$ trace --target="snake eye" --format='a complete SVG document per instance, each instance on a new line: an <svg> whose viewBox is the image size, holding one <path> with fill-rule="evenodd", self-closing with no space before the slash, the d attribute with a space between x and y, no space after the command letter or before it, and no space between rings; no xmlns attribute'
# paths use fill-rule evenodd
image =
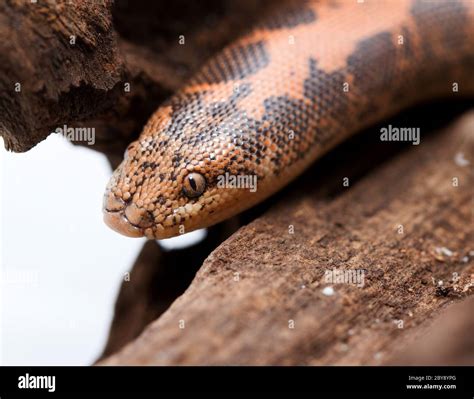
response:
<svg viewBox="0 0 474 399"><path fill-rule="evenodd" d="M183 190L184 194L190 198L194 198L200 196L204 191L206 187L206 180L201 174L197 173L190 173L185 177L184 181Z"/></svg>

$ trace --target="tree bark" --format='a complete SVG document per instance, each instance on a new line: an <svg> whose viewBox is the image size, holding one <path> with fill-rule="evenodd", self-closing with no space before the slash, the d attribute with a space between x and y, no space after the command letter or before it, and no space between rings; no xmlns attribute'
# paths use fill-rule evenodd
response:
<svg viewBox="0 0 474 399"><path fill-rule="evenodd" d="M441 365L464 366L474 366L474 299L472 297L460 303L448 307L437 317L433 323L426 323L425 329L421 327L419 337L398 353L394 354L392 359L386 363L390 365L423 365L432 366Z"/></svg>

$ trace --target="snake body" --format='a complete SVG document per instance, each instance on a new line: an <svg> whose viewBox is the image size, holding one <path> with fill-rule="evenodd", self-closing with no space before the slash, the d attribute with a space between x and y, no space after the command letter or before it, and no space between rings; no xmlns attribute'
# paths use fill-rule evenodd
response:
<svg viewBox="0 0 474 399"><path fill-rule="evenodd" d="M151 117L138 139L128 147L122 163L113 174L104 197L105 222L115 230L128 236L162 239L212 225L245 210L279 190L303 171L317 158L350 135L415 103L441 96L472 95L474 91L474 2L467 0L364 0L329 0L320 2L289 2L267 15L249 32L210 60L187 85L163 104ZM220 184L222 176L238 177L255 176L257 183L257 190Z"/></svg>

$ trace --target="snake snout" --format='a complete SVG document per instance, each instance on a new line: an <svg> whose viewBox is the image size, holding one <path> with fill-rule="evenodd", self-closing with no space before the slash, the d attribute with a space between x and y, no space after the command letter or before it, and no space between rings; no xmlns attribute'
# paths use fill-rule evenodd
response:
<svg viewBox="0 0 474 399"><path fill-rule="evenodd" d="M111 229L123 235L130 237L142 237L144 234L142 228L147 228L150 224L150 215L145 211L140 209L134 204L127 205L125 202L108 192L104 198L103 211L104 221Z"/></svg>
<svg viewBox="0 0 474 399"><path fill-rule="evenodd" d="M127 220L133 225L144 229L153 225L154 220L152 214L146 210L142 208L140 208L136 205L132 203L132 204L127 205L125 209L124 214Z"/></svg>

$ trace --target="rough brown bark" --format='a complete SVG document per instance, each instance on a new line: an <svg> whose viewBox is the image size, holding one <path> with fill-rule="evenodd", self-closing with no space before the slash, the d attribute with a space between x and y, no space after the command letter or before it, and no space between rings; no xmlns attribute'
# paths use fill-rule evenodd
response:
<svg viewBox="0 0 474 399"><path fill-rule="evenodd" d="M8 0L0 3L0 97L0 133L3 137L7 148L17 151L26 151L43 139L58 125L88 118L108 105L105 94L114 88L120 80L123 73L122 60L117 50L115 34L112 26L110 1L98 2L78 2L73 5L63 2L50 1L33 3L16 0Z"/></svg>
<svg viewBox="0 0 474 399"><path fill-rule="evenodd" d="M395 353L392 359L386 363L393 365L427 365L431 366L442 365L459 365L470 366L474 365L474 298L470 298L460 303L450 306L432 323L427 323L428 325L420 331L420 337L410 344L399 353Z"/></svg>
<svg viewBox="0 0 474 399"><path fill-rule="evenodd" d="M110 331L109 338L101 357L109 356L137 337L145 327L163 313L171 304L189 285L197 271L209 253L223 240L236 230L236 226L231 222L226 222L212 228L204 240L193 246L182 249L163 251L155 241L149 241L145 244L130 273L123 281L115 307L115 316Z"/></svg>
<svg viewBox="0 0 474 399"><path fill-rule="evenodd" d="M453 160L458 153L472 154L474 117L472 112L456 125L438 134L423 138L420 146L408 149L346 188L342 187L342 176L350 176L356 168L348 154L348 163L337 172L335 154L308 172L271 211L240 230L210 254L190 286L159 319L152 323L139 338L101 364L382 364L408 343L425 324L449 304L474 294L474 257L472 251L472 179L469 166L461 166ZM349 284L327 284L324 278L325 269L365 269L365 285L362 289ZM334 294L327 297L322 289L333 286ZM459 186L453 186L453 178L458 178Z"/></svg>

